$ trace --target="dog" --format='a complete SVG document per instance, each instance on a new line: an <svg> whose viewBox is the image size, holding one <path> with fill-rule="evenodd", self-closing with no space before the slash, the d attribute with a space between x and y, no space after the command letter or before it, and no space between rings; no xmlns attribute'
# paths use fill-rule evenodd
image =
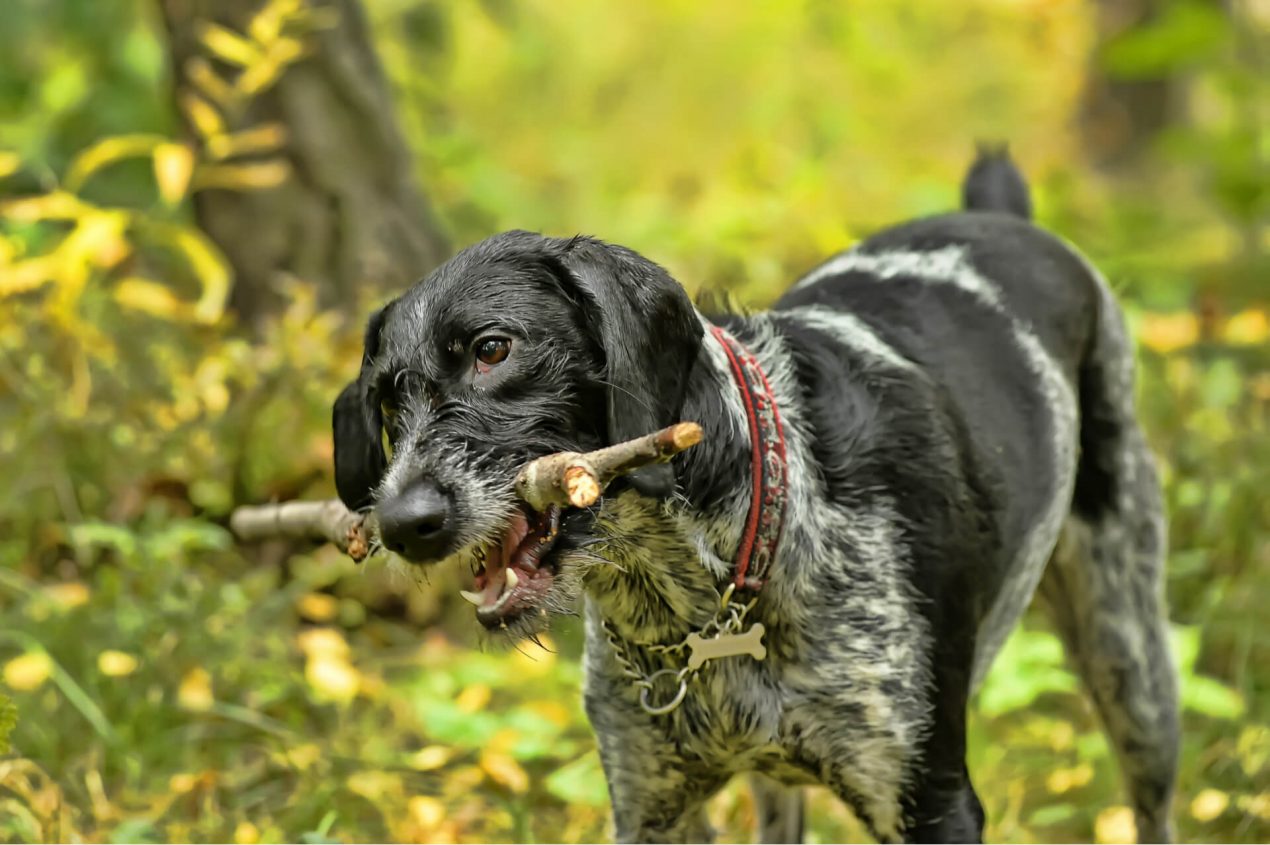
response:
<svg viewBox="0 0 1270 845"><path fill-rule="evenodd" d="M734 773L753 772L762 841L801 841L801 785L821 783L849 805L879 841L979 841L985 818L965 763L967 702L1035 592L1043 600L1116 748L1141 841L1166 841L1178 749L1177 681L1169 652L1162 583L1166 531L1157 472L1134 413L1132 347L1109 285L1071 246L1031 224L1028 186L1004 151L984 150L964 181L964 209L887 229L806 273L767 312L703 315L667 271L630 250L594 239L507 232L465 249L370 318L359 377L338 396L333 413L337 489L350 509L374 509L383 546L415 565L457 557L473 566L475 617L498 637L531 637L555 615L582 612L586 622L585 709L595 730L620 841L705 841L711 835L702 806ZM515 498L512 480L525 461L557 451L586 451L642 435L683 419L699 422L704 440L681 455L617 480L592 509L536 512Z"/></svg>

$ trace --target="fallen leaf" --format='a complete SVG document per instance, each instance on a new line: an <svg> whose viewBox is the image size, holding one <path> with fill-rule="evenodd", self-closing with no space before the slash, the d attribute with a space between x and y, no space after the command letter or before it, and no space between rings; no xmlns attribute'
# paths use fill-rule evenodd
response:
<svg viewBox="0 0 1270 845"><path fill-rule="evenodd" d="M1230 804L1230 798L1228 794L1212 788L1205 788L1196 795L1190 805L1190 813L1192 817L1201 822L1210 822L1222 815Z"/></svg>
<svg viewBox="0 0 1270 845"><path fill-rule="evenodd" d="M1151 313L1143 314L1138 332L1140 343L1161 354L1167 354L1195 344L1199 336L1199 323L1197 318L1192 312L1177 312L1165 314Z"/></svg>
<svg viewBox="0 0 1270 845"><path fill-rule="evenodd" d="M465 714L471 714L481 710L488 704L491 696L491 688L484 684L472 684L461 691L455 701L456 709Z"/></svg>
<svg viewBox="0 0 1270 845"><path fill-rule="evenodd" d="M180 683L177 694L178 702L183 708L194 711L204 711L210 709L215 701L212 688L211 677L207 671L200 667L196 667L185 674Z"/></svg>
<svg viewBox="0 0 1270 845"><path fill-rule="evenodd" d="M33 651L12 659L5 664L3 671L3 677L7 686L17 691L31 691L37 689L45 683L51 675L53 667L52 661L48 654L42 651Z"/></svg>
<svg viewBox="0 0 1270 845"><path fill-rule="evenodd" d="M412 768L421 771L429 771L442 767L452 758L454 753L453 749L438 744L425 747L411 756L409 764Z"/></svg>
<svg viewBox="0 0 1270 845"><path fill-rule="evenodd" d="M436 798L425 796L414 796L408 800L408 811L412 820L420 827L427 831L436 828L445 819L446 813L444 804Z"/></svg>
<svg viewBox="0 0 1270 845"><path fill-rule="evenodd" d="M347 703L356 697L361 684L361 676L357 669L343 657L332 654L317 654L306 662L305 677L310 687L320 698L342 703Z"/></svg>
<svg viewBox="0 0 1270 845"><path fill-rule="evenodd" d="M48 585L43 588L43 595L60 610L65 611L84 605L89 601L91 595L87 586L81 582L67 582Z"/></svg>
<svg viewBox="0 0 1270 845"><path fill-rule="evenodd" d="M308 593L298 598L296 606L300 615L309 621L323 623L333 621L339 613L339 603L337 599L329 594L319 593Z"/></svg>
<svg viewBox="0 0 1270 845"><path fill-rule="evenodd" d="M486 751L481 753L480 762L480 767L491 780L516 794L524 794L529 788L529 776L521 766L509 755L491 751Z"/></svg>
<svg viewBox="0 0 1270 845"><path fill-rule="evenodd" d="M98 655L98 670L104 675L110 677L124 677L133 673L138 668L138 661L136 657L130 654L115 650L105 650Z"/></svg>
<svg viewBox="0 0 1270 845"><path fill-rule="evenodd" d="M347 642L339 631L331 627L307 629L298 634L296 639L299 649L310 659L320 656L330 656L346 658L351 653Z"/></svg>
<svg viewBox="0 0 1270 845"><path fill-rule="evenodd" d="M258 828L253 823L244 820L237 825L234 832L234 842L238 845L254 845L260 840L260 833Z"/></svg>
<svg viewBox="0 0 1270 845"><path fill-rule="evenodd" d="M1104 845L1129 845L1136 842L1136 825L1132 809L1126 806L1120 805L1106 808L1097 815L1094 825L1095 841Z"/></svg>

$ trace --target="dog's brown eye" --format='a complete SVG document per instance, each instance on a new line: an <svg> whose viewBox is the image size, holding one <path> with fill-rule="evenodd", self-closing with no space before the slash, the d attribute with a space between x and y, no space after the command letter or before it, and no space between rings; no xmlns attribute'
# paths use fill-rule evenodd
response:
<svg viewBox="0 0 1270 845"><path fill-rule="evenodd" d="M477 369L482 372L486 372L491 368L505 360L509 353L511 344L507 338L495 337L488 337L478 341L476 347Z"/></svg>

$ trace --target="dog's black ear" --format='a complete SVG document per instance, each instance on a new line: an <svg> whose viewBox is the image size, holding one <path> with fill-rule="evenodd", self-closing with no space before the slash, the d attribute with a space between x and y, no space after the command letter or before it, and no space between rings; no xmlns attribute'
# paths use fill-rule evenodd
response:
<svg viewBox="0 0 1270 845"><path fill-rule="evenodd" d="M580 292L583 311L605 358L608 438L613 443L641 436L679 421L689 376L700 349L703 327L685 291L663 268L625 248L582 237L560 242L557 258L571 276L569 280ZM630 482L640 493L664 498L674 491L675 479L670 464L648 466L629 475Z"/></svg>
<svg viewBox="0 0 1270 845"><path fill-rule="evenodd" d="M332 415L336 486L339 497L350 510L359 510L372 504L374 490L382 479L387 463L382 440L382 416L379 403L369 382L370 364L378 352L380 333L389 305L371 316L365 333L363 357L359 377L344 388L334 403Z"/></svg>

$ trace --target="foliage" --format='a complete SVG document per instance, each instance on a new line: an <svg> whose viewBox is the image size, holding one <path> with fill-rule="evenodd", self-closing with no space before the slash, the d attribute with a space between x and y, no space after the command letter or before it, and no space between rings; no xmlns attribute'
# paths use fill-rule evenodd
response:
<svg viewBox="0 0 1270 845"><path fill-rule="evenodd" d="M162 42L148 3L19 0L0 33L0 363L0 724L14 751L0 761L0 838L129 841L592 840L605 836L607 795L579 700L580 631L566 623L542 649L489 653L474 642L470 613L447 614L433 590L400 577L388 594L381 562L361 571L329 550L236 549L222 525L233 503L330 492L328 404L359 359L359 317L320 311L302 279L291 284L292 307L248 337L222 309L231 276L191 217L192 196L209 189L258 190L295 175L269 165L285 133L250 123L249 99L303 57L307 32L332 23L296 0L269 0L241 30L206 28L200 103L168 104ZM424 181L459 244L510 226L595 233L660 259L691 287L728 287L757 305L813 262L891 220L952 207L973 137L1007 138L1037 185L1041 221L1082 246L1119 289L1142 347L1139 404L1163 470L1171 519L1170 591L1185 704L1183 770L1175 812L1184 838L1256 841L1270 837L1270 680L1262 605L1270 590L1265 467L1270 465L1270 326L1264 292L1265 196L1255 104L1264 87L1249 57L1250 23L1180 0L1150 26L1120 35L1099 54L1104 71L1122 78L1178 76L1191 105L1132 169L1099 175L1084 164L1074 121L1096 39L1092 9L1082 1L940 4L808 4L799 16L778 5L564 3L518 0L454 5L387 0L373 4L377 46L397 85ZM972 709L970 759L997 840L1120 840L1130 831L1110 749L1040 614L1013 635ZM818 789L809 814L815 842L862 836L849 813ZM747 837L754 807L736 783L709 807L727 837ZM206 143L188 145L173 132L182 118Z"/></svg>

